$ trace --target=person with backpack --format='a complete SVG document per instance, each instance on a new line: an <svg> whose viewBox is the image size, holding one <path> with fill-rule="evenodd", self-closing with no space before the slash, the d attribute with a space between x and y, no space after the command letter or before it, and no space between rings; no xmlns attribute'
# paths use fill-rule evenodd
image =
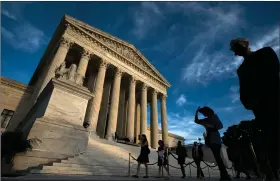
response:
<svg viewBox="0 0 280 181"><path fill-rule="evenodd" d="M220 134L218 130L222 129L223 125L219 118L215 113L210 107L206 106L202 108L198 107L195 114L195 123L199 124L205 127L206 131L206 133L204 133L205 139L205 143L212 151L219 169L220 173L220 180L231 180L231 179L227 171L223 161L220 154L221 152L221 145L222 143ZM206 117L203 119L198 119L198 112L199 112Z"/></svg>

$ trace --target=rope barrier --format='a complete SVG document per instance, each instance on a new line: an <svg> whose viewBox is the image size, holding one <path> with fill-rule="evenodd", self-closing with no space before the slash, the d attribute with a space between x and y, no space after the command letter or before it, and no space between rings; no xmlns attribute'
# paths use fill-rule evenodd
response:
<svg viewBox="0 0 280 181"><path fill-rule="evenodd" d="M202 161L206 166L202 168L201 166L201 168L202 170L208 168L208 175L210 179L210 172L209 168L211 168L213 170L217 171L220 169L213 169L218 166L216 165L218 164L212 165L210 165L206 162L202 160ZM196 162L194 161L186 163L183 164L185 168L186 167L189 166L190 176L191 178L191 169L190 165L191 166L195 168L196 168L198 167L192 164ZM128 175L130 175L130 164L131 160L130 158L131 158L136 161L138 160L130 154L132 153L129 153L129 163ZM169 160L167 163L168 168L169 166L176 169L181 169L181 167L177 167L169 164ZM176 157L171 151L170 153L169 151L168 156L171 155L174 159L178 161L178 157L177 159ZM233 170L233 165L229 168L225 166L227 170L228 169L233 171ZM154 165L158 163L159 162L155 162L155 163L146 164L149 165Z"/></svg>

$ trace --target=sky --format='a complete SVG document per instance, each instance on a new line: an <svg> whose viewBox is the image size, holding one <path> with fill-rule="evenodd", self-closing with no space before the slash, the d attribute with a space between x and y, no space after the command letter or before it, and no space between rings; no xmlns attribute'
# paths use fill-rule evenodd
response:
<svg viewBox="0 0 280 181"><path fill-rule="evenodd" d="M239 88L236 70L242 62L242 58L235 57L230 50L229 44L230 40L239 37L249 38L252 51L270 45L276 52L279 58L279 16L280 2L274 2L31 2L1 2L1 75L27 84L36 68L55 30L64 14L67 14L134 45L159 71L172 85L168 90L167 106L168 116L168 127L169 131L184 137L187 143L191 143L203 135L204 128L194 123L194 113L198 106L211 106L224 124L221 134L230 126L238 123L242 120L249 120L253 118L252 113L244 108L239 100ZM159 109L159 126L161 126L160 121L160 106ZM148 112L148 123L150 117Z"/></svg>

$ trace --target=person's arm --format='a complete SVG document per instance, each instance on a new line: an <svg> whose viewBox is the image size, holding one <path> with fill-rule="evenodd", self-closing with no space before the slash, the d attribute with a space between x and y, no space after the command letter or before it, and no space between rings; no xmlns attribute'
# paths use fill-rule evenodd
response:
<svg viewBox="0 0 280 181"><path fill-rule="evenodd" d="M209 124L208 118L202 119L198 119L198 112L200 108L201 107L198 107L195 113L195 121L194 122L201 125L205 127L213 127L213 126Z"/></svg>

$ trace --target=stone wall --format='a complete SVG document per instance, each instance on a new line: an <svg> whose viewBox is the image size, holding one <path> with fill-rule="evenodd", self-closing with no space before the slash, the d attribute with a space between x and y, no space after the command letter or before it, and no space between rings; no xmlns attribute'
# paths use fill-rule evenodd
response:
<svg viewBox="0 0 280 181"><path fill-rule="evenodd" d="M27 85L23 84L11 79L6 78L1 76L1 86L0 90L1 102L0 112L2 113L4 109L5 109L13 111L20 113L18 115L19 118L24 109L18 105L22 105L25 102L29 100L32 93L32 88L28 87ZM16 127L19 123L20 119L13 119L15 118L14 116L10 122L9 128L10 127ZM1 128L1 132L5 130L5 128Z"/></svg>

